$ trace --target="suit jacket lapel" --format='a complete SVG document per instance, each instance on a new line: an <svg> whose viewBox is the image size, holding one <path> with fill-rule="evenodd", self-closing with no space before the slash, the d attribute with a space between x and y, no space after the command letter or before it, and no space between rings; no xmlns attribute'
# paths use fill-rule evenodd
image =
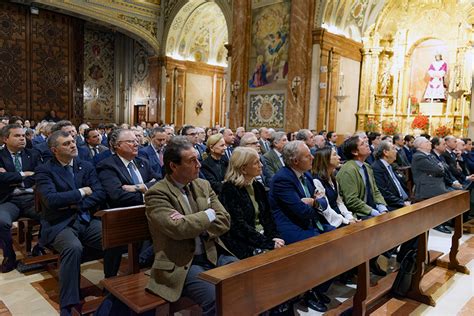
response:
<svg viewBox="0 0 474 316"><path fill-rule="evenodd" d="M192 210L190 208L189 204L186 202L184 197L182 193L178 188L179 187L175 186L173 182L167 178L166 178L165 182L166 181L171 193L176 197L176 199L180 205L182 210L178 210L176 211L180 211L186 215L192 214Z"/></svg>
<svg viewBox="0 0 474 316"><path fill-rule="evenodd" d="M291 174L291 176L295 184L298 189L299 194L301 197L305 197L306 195L303 189L301 181L299 180L294 171L290 168L288 168L288 169Z"/></svg>
<svg viewBox="0 0 474 316"><path fill-rule="evenodd" d="M74 172L75 176L74 176L76 187L78 188L82 187L82 185L83 181L82 181L84 174L82 164L78 159L74 160Z"/></svg>
<svg viewBox="0 0 474 316"><path fill-rule="evenodd" d="M126 179L128 183L126 184L133 184L133 181L127 168L123 163L119 156L115 154L114 157L115 162L119 170L122 174L125 179Z"/></svg>
<svg viewBox="0 0 474 316"><path fill-rule="evenodd" d="M71 190L76 189L76 186L71 176L65 168L56 160L53 165L54 167L52 168L56 168L56 172L59 176L60 179L66 183Z"/></svg>

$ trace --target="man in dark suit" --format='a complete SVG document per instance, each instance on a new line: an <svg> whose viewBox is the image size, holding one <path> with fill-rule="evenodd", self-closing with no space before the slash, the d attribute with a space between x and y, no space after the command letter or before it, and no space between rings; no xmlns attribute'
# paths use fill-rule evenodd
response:
<svg viewBox="0 0 474 316"><path fill-rule="evenodd" d="M261 153L264 154L270 150L270 145L269 141L270 137L270 133L269 129L265 127L261 127L259 130L260 139L259 140Z"/></svg>
<svg viewBox="0 0 474 316"><path fill-rule="evenodd" d="M408 191L403 181L392 168L391 164L393 164L397 156L397 150L394 145L387 141L382 141L374 153L375 161L372 165L372 167L376 184L384 199L387 205L387 208L391 211L411 204L409 200L409 196Z"/></svg>
<svg viewBox="0 0 474 316"><path fill-rule="evenodd" d="M432 143L424 137L421 136L415 139L414 144L416 151L413 155L412 166L411 165L415 187L415 200L421 200L426 199L454 190L448 187L445 180L445 176L446 170L442 162L431 154ZM442 233L450 233L450 230L443 225L440 225L435 228Z"/></svg>
<svg viewBox="0 0 474 316"><path fill-rule="evenodd" d="M198 135L195 127L191 125L187 125L182 128L181 133L182 136L186 136L187 140L191 143L198 153L198 157L199 161L203 161L203 155L205 151L205 147L201 146L202 145L198 143Z"/></svg>
<svg viewBox="0 0 474 316"><path fill-rule="evenodd" d="M285 166L278 171L271 180L269 198L270 204L277 229L283 240L289 244L309 238L334 229L332 225L320 223L323 219L319 208L321 204L323 210L327 207L327 203L324 197L316 192L311 175L308 172L312 166L313 156L306 144L302 141L292 141L285 145L283 152L283 157ZM330 285L330 281L315 288L305 295L305 302L310 308L320 312L324 312L328 309L326 305L330 300L324 293Z"/></svg>
<svg viewBox="0 0 474 316"><path fill-rule="evenodd" d="M79 158L86 161L93 162L93 158L108 149L107 147L101 144L100 134L98 130L94 128L89 128L84 131L84 136L85 144L82 146L78 145Z"/></svg>
<svg viewBox="0 0 474 316"><path fill-rule="evenodd" d="M415 139L414 136L410 135L405 135L404 140L404 144L403 149L407 158L407 159L411 165L413 154L413 143Z"/></svg>
<svg viewBox="0 0 474 316"><path fill-rule="evenodd" d="M163 171L163 160L167 137L164 128L158 127L151 130L149 136L151 141L150 145L143 148L139 149L138 156L144 158L148 160L152 169L160 178L156 180L162 179L164 175Z"/></svg>
<svg viewBox="0 0 474 316"><path fill-rule="evenodd" d="M231 156L234 149L234 146L233 148L235 138L234 134L231 129L227 128L222 132L222 133L225 144L226 145L225 156L227 160L228 161L229 161Z"/></svg>
<svg viewBox="0 0 474 316"><path fill-rule="evenodd" d="M48 139L48 144L54 155L53 159L36 168L36 184L41 200L43 210L40 243L44 245L50 245L59 252L61 261L59 274L61 315L69 315L72 307L80 302L80 267L84 245L101 252L101 222L93 217L94 212L100 208L105 200L105 194L96 174L94 167L88 162L77 159L77 149L74 137L65 131L56 131ZM115 276L120 265L121 253L114 249L104 252L104 266L105 278Z"/></svg>
<svg viewBox="0 0 474 316"><path fill-rule="evenodd" d="M393 136L393 143L395 146L396 152L397 150L396 160L395 162L398 167L406 167L410 166L410 163L403 148L404 144L404 142L401 134L397 134Z"/></svg>
<svg viewBox="0 0 474 316"><path fill-rule="evenodd" d="M20 124L9 124L2 128L2 134L4 137L5 149L0 150L0 246L3 250L3 261L1 267L1 272L5 273L13 270L16 266L16 256L12 244L12 239L11 232L12 222L17 220L20 217L27 217L39 220L39 214L35 212L33 188L34 184L34 169L40 162L40 158L36 152L25 148L26 144L25 133Z"/></svg>
<svg viewBox="0 0 474 316"><path fill-rule="evenodd" d="M272 178L274 174L284 166L284 160L283 162L282 152L284 147L288 142L288 140L285 132L273 132L270 140L271 146L271 150L264 155L263 156L267 167L268 175L268 182Z"/></svg>
<svg viewBox="0 0 474 316"><path fill-rule="evenodd" d="M447 155L446 154L446 144L443 138L434 137L431 139L432 149L432 156L437 159L437 160L443 167L445 171L444 174L444 180L447 186L453 189L462 189L462 183L458 179L455 174L452 173L450 166L446 160ZM455 169L458 167L454 166L452 167ZM453 162L457 165L456 161Z"/></svg>
<svg viewBox="0 0 474 316"><path fill-rule="evenodd" d="M144 203L143 194L161 177L153 171L147 159L137 158L138 152L138 141L133 131L125 129L116 129L110 135L110 142L115 154L101 161L97 166L97 170L99 178L106 192L107 202L110 207L118 207L140 205Z"/></svg>
<svg viewBox="0 0 474 316"><path fill-rule="evenodd" d="M463 138L464 146L461 156L464 162L465 167L467 170L469 174L470 174L474 173L474 156L472 152L472 140L469 138Z"/></svg>

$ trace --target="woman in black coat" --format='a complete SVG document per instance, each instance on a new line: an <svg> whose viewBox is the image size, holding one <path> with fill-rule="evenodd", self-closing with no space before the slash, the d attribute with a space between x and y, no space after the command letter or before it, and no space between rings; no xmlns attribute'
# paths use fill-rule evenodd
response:
<svg viewBox="0 0 474 316"><path fill-rule="evenodd" d="M259 182L255 181L255 177L260 175L262 166L258 154L255 149L247 147L237 147L233 152L219 198L231 217L231 226L229 232L221 237L226 246L240 259L246 258L262 252L263 251L282 247L285 243L278 235L275 224L272 217L267 194L263 185Z"/></svg>
<svg viewBox="0 0 474 316"><path fill-rule="evenodd" d="M212 188L218 196L221 192L224 178L228 165L228 161L225 157L225 153L226 147L223 135L221 133L210 136L207 141L207 151L208 155L206 159L203 160L201 170L205 177L210 183Z"/></svg>

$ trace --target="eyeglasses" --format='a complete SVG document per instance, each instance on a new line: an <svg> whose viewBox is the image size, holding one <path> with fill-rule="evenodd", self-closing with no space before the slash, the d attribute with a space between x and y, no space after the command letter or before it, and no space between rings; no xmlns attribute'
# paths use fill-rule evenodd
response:
<svg viewBox="0 0 474 316"><path fill-rule="evenodd" d="M187 136L195 136L198 134L194 132L195 133L188 133Z"/></svg>
<svg viewBox="0 0 474 316"><path fill-rule="evenodd" d="M118 142L118 143L122 142L126 142L128 144L138 144L140 143L136 140L121 140L119 141Z"/></svg>

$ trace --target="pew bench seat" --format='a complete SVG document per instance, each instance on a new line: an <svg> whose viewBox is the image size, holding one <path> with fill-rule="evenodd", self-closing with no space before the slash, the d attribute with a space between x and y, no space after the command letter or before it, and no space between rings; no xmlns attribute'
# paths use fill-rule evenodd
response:
<svg viewBox="0 0 474 316"><path fill-rule="evenodd" d="M156 315L166 315L173 314L174 312L186 309L195 309L196 305L192 300L184 297L174 303L170 303L159 296L151 293L145 289L150 277L143 272L134 274L114 277L102 280L101 283L108 291L137 314L156 309Z"/></svg>

